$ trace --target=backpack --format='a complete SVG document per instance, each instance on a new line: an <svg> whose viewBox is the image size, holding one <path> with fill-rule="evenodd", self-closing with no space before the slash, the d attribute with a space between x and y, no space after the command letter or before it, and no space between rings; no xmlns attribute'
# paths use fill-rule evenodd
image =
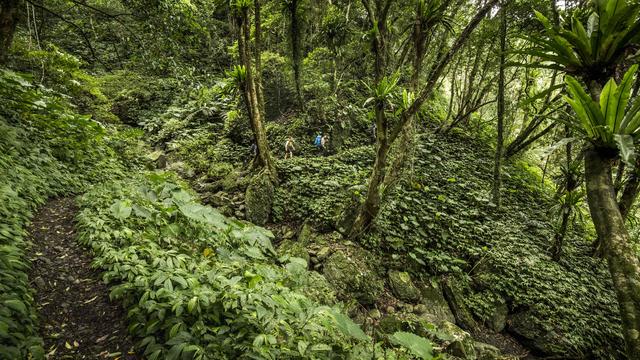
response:
<svg viewBox="0 0 640 360"><path fill-rule="evenodd" d="M320 146L321 144L321 137L319 134L315 139L314 145L316 146Z"/></svg>

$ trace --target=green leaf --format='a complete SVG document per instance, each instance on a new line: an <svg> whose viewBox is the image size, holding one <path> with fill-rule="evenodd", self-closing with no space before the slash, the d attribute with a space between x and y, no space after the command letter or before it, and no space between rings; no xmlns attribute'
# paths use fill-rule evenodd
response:
<svg viewBox="0 0 640 360"><path fill-rule="evenodd" d="M306 341L299 341L297 345L298 351L302 357L304 355L309 345Z"/></svg>
<svg viewBox="0 0 640 360"><path fill-rule="evenodd" d="M6 300L4 301L4 305L11 309L20 313L23 315L27 315L27 309L24 303L21 301L17 299L14 299L10 300Z"/></svg>
<svg viewBox="0 0 640 360"><path fill-rule="evenodd" d="M635 146L632 136L628 135L624 135L616 134L615 137L615 141L617 146L620 151L620 155L625 164L631 168L635 167L635 161L636 157Z"/></svg>
<svg viewBox="0 0 640 360"><path fill-rule="evenodd" d="M604 122L610 131L613 132L616 130L614 126L617 115L617 108L618 102L616 98L617 89L617 85L614 80L615 79L610 79L606 84L603 89L600 96L600 108L604 117Z"/></svg>
<svg viewBox="0 0 640 360"><path fill-rule="evenodd" d="M189 313L193 313L194 310L198 302L198 297L194 297L190 299L187 305L187 309Z"/></svg>
<svg viewBox="0 0 640 360"><path fill-rule="evenodd" d="M332 312L332 315L335 320L338 327L344 334L353 338L363 341L370 341L370 336L366 335L359 325L354 322L347 316L337 312Z"/></svg>
<svg viewBox="0 0 640 360"><path fill-rule="evenodd" d="M131 215L132 209L129 202L120 200L114 203L110 208L112 215L116 218L122 220L126 219Z"/></svg>
<svg viewBox="0 0 640 360"><path fill-rule="evenodd" d="M141 217L146 219L150 219L152 215L151 211L146 208L140 206L136 204L135 203L132 207L133 210L136 216Z"/></svg>
<svg viewBox="0 0 640 360"><path fill-rule="evenodd" d="M166 360L175 360L179 359L183 349L188 345L185 343L180 343L171 347L169 351L166 356Z"/></svg>
<svg viewBox="0 0 640 360"><path fill-rule="evenodd" d="M424 338L411 333L405 332L395 332L390 338L391 342L395 344L399 345L409 350L413 354L423 359L428 360L433 359L433 349L432 345L430 341Z"/></svg>

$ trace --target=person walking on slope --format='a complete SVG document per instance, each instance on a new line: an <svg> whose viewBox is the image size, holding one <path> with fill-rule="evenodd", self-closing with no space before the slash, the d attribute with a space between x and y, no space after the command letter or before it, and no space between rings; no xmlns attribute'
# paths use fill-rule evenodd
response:
<svg viewBox="0 0 640 360"><path fill-rule="evenodd" d="M321 147L321 144L322 136L320 132L315 138L314 142L314 146L316 146L320 151Z"/></svg>
<svg viewBox="0 0 640 360"><path fill-rule="evenodd" d="M325 155L326 157L327 153L328 137L325 133L321 138L320 143L320 148L324 156Z"/></svg>
<svg viewBox="0 0 640 360"><path fill-rule="evenodd" d="M295 151L295 143L292 137L290 136L289 136L286 141L285 144L285 159L294 157L293 156L293 152Z"/></svg>

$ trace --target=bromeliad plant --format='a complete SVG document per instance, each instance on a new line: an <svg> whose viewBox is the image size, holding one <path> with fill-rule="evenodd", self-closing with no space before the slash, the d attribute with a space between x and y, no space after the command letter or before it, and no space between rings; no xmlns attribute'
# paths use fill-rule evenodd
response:
<svg viewBox="0 0 640 360"><path fill-rule="evenodd" d="M638 65L633 65L618 85L614 79L609 80L604 87L600 95L599 103L593 100L577 79L571 76L566 76L567 89L571 97L565 95L565 100L570 104L576 115L578 122L573 126L589 140L601 147L619 149L621 158L630 166L634 166L636 157L635 144L640 134L640 98L634 99L633 104L628 108L630 102L634 75L638 69Z"/></svg>
<svg viewBox="0 0 640 360"><path fill-rule="evenodd" d="M568 29L552 26L546 17L536 14L545 29L545 36L528 39L535 46L527 52L542 59L540 63L534 65L563 71L579 78L586 84L588 91L584 91L575 78L566 77L573 98L568 99L577 114L581 130L591 142L585 152L585 176L588 200L592 219L598 234L598 238L602 241L617 295L628 357L636 359L640 352L640 262L634 253L611 178L612 165L618 156L616 148L620 149L621 157L629 161L635 154L634 143L639 125L637 119L638 108L634 104L630 111L626 109L629 99L628 83L635 72L635 67L628 72L620 86L610 80L616 73L637 61L638 54L632 53L640 41L640 3L621 0L596 0L586 28L575 14ZM629 185L638 186L628 182L625 187Z"/></svg>
<svg viewBox="0 0 640 360"><path fill-rule="evenodd" d="M530 36L526 39L535 46L525 52L540 58L541 63L535 64L536 67L546 67L582 77L586 81L608 79L613 73L618 63L629 55L627 53L634 42L638 42L640 33L640 22L638 18L640 10L640 4L623 0L594 0L594 10L589 17L586 27L578 17L578 11L573 14L569 29L552 25L549 19L539 12L535 12L537 18L544 27L546 33L545 37Z"/></svg>

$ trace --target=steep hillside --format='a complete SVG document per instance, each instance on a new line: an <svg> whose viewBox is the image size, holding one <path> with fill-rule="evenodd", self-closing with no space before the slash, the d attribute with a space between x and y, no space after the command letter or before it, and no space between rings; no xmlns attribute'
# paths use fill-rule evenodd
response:
<svg viewBox="0 0 640 360"><path fill-rule="evenodd" d="M535 354L577 358L622 358L623 343L612 284L604 262L591 256L593 233L577 227L570 234L564 256L559 263L552 261L549 252L554 237L553 196L548 187L541 185L541 171L521 161L506 165L503 206L499 210L490 202L492 149L480 141L461 134L448 136L425 134L418 137L414 160L406 177L390 195L372 232L362 244L346 243L335 230L339 218L363 192L373 154L371 146L362 146L330 156L297 157L278 161L280 183L276 189L271 226L281 240L281 249L310 257L312 266L321 271L345 254L354 259L354 265L371 269L362 285L353 286L352 279L335 279L333 284L344 300L356 299L368 309L379 309L386 323L391 317L403 319L406 309L426 301L417 297L404 302L394 289L394 271L408 272L416 282L436 285L437 292L444 288L455 295L446 296L450 306L459 308L454 320L472 332L477 331L476 321L492 331L511 334ZM221 179L201 188L211 190L205 197L228 213L243 216L245 207L241 173L233 172ZM208 181L206 176L196 182Z"/></svg>

